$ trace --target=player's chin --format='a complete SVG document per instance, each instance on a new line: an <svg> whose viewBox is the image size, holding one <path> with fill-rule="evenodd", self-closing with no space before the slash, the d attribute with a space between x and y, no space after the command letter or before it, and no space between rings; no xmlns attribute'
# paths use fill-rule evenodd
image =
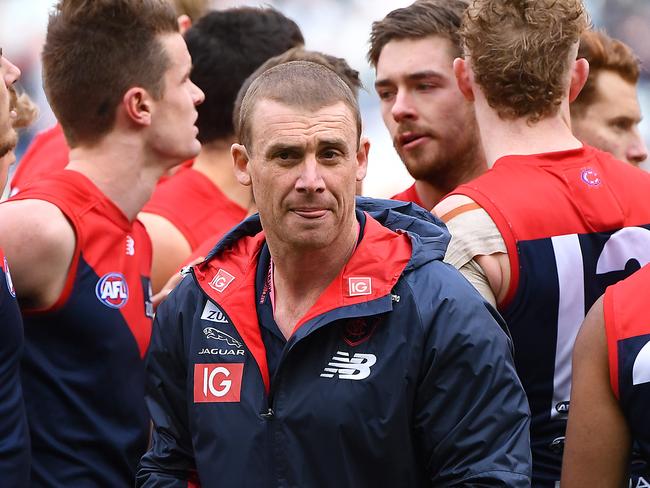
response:
<svg viewBox="0 0 650 488"><path fill-rule="evenodd" d="M192 142L189 144L187 154L184 159L184 160L191 159L195 158L200 152L202 147L200 141L199 143L198 139L194 138Z"/></svg>

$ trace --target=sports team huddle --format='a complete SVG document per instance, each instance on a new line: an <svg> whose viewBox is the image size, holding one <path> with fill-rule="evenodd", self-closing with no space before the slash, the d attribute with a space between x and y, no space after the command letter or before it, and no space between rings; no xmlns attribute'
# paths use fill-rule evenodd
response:
<svg viewBox="0 0 650 488"><path fill-rule="evenodd" d="M35 138L18 164L0 217L0 487L541 487L650 487L650 317L644 297L650 289L650 175L638 167L648 153L638 129L641 116L636 87L640 73L639 60L628 46L593 27L582 0L418 0L371 23L368 54L384 123L415 184L388 200L364 197L362 183L375 155L362 129L359 73L340 57L307 49L299 26L276 9L247 7L208 11L206 0L58 0L50 15L42 56L44 89L58 124ZM21 73L5 48L0 67L0 179L4 187L20 131L36 118L37 106L14 86Z"/></svg>

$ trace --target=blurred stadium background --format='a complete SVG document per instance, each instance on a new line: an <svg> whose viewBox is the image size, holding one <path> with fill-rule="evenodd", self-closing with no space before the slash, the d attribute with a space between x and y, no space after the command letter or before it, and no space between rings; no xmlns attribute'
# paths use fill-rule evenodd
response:
<svg viewBox="0 0 650 488"><path fill-rule="evenodd" d="M370 166L364 189L365 195L387 197L409 185L411 180L392 147L392 143L379 114L378 99L373 89L374 73L366 60L367 42L371 24L393 9L410 4L411 0L313 0L267 0L262 4L273 6L295 20L301 27L309 49L320 50L346 59L350 65L359 71L366 90L361 93L361 105L364 121L364 131L371 141ZM17 153L18 162L31 137L37 132L55 123L41 87L40 52L45 33L48 13L55 0L0 0L0 43L5 53L23 72L21 87L29 93L39 106L41 112L37 123L23 135ZM646 116L640 129L650 147L650 0L585 0L595 27L603 28L612 36L622 40L631 46L642 61L643 69L639 93L642 113ZM260 5L260 2L237 0L212 0L212 8L223 8L242 5ZM650 164L646 162L646 169L650 169Z"/></svg>

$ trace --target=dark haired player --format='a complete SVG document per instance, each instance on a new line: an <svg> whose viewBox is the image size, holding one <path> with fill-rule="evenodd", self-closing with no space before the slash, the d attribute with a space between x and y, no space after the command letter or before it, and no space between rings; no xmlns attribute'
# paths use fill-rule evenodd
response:
<svg viewBox="0 0 650 488"><path fill-rule="evenodd" d="M48 99L64 131L71 150L67 168L33 184L0 207L0 241L10 261L26 327L22 380L32 442L31 486L128 486L133 484L135 465L148 443L149 421L144 401L144 369L142 359L149 345L152 314L149 279L151 254L149 238L136 217L162 173L199 152L195 105L201 102L204 94L189 80L191 60L171 6L163 0L59 0L51 14L43 54L44 83Z"/></svg>
<svg viewBox="0 0 650 488"><path fill-rule="evenodd" d="M253 204L250 190L238 184L233 172L229 149L235 141L232 120L232 110L238 90L247 77L266 60L304 43L300 30L294 22L275 9L243 7L211 12L202 17L185 35L193 63L191 78L206 94L206 101L199 107L197 124L201 151L191 167L181 168L174 176L160 184L139 216L152 239L153 251L152 284L156 293L206 239L215 237L214 243L232 227L245 218Z"/></svg>
<svg viewBox="0 0 650 488"><path fill-rule="evenodd" d="M448 224L452 237L445 259L459 269L502 313L514 338L517 370L526 390L531 408L531 444L533 456L533 487L553 487L559 482L571 382L571 355L575 338L587 310L606 288L650 260L650 207L641 204L650 190L650 175L582 143L571 133L569 103L576 98L588 75L588 62L576 58L580 36L588 26L587 13L581 0L475 0L466 11L461 31L466 57L453 62L460 89L473 103L490 171L457 189L434 209Z"/></svg>

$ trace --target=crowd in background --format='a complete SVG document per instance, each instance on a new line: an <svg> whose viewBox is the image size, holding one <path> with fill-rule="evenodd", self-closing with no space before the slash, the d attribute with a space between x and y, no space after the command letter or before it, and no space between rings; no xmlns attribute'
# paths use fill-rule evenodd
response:
<svg viewBox="0 0 650 488"><path fill-rule="evenodd" d="M0 320L4 325L0 356L0 453L0 478L17 487L92 486L166 486L498 486L548 488L593 486L650 486L650 339L646 290L650 289L650 166L647 160L648 121L637 127L648 106L648 13L646 4L582 0L417 0L406 7L394 3L273 1L270 8L241 8L242 2L174 0L52 0L46 0L34 16L14 2L5 2L0 50L0 182L17 159L8 199L0 205ZM11 42L24 24L40 34L27 42ZM17 147L18 131L30 126L40 106L40 118ZM39 18L45 18L52 6L44 45ZM603 28L632 46L608 37Z"/></svg>
<svg viewBox="0 0 650 488"><path fill-rule="evenodd" d="M388 197L407 186L412 179L394 151L390 137L381 120L378 98L373 88L374 73L366 59L368 35L371 23L396 8L410 4L409 0L380 0L369 2L362 0L322 0L306 3L300 0L270 0L264 3L275 7L297 22L304 34L307 48L321 51L345 58L354 69L358 70L365 89L360 91L360 102L364 123L364 132L372 142L368 175L364 182L364 195L378 197ZM16 153L18 161L34 134L54 124L54 118L48 107L41 85L40 53L45 33L48 9L54 0L3 0L0 4L0 42L21 68L23 75L20 83L24 89L37 103L41 113L36 123L22 136ZM587 0L585 3L596 27L603 28L611 35L628 44L640 58L642 66L641 77L637 86L642 114L650 113L650 2L630 0ZM212 8L224 8L242 5L256 5L260 3L248 0L212 0ZM650 146L650 119L646 117L639 126L647 145ZM640 167L650 170L650 163L646 162Z"/></svg>

